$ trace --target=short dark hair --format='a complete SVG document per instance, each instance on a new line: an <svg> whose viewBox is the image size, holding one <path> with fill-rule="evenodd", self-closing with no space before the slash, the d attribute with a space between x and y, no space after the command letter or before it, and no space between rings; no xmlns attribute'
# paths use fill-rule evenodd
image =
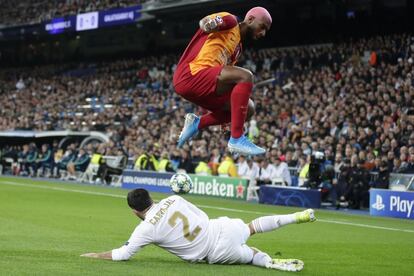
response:
<svg viewBox="0 0 414 276"><path fill-rule="evenodd" d="M135 189L131 191L130 191L127 196L127 200L129 207L137 211L143 211L149 207L153 204L153 202L147 190L143 189Z"/></svg>

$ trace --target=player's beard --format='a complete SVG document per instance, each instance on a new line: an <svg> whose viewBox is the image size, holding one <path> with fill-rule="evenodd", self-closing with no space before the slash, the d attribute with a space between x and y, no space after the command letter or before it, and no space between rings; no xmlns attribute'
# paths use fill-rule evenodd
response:
<svg viewBox="0 0 414 276"><path fill-rule="evenodd" d="M246 31L246 35L244 37L243 42L243 46L245 47L249 47L253 44L254 40L254 30L251 28L247 28Z"/></svg>

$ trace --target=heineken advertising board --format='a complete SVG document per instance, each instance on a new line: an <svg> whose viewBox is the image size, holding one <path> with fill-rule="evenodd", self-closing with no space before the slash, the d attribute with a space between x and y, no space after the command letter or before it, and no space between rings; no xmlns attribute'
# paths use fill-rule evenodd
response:
<svg viewBox="0 0 414 276"><path fill-rule="evenodd" d="M246 200L247 192L247 187L248 183L246 179L232 178L221 177L207 176L202 176L191 174L190 175L193 182L193 188L190 192L190 194L206 195L211 196L226 198L239 199Z"/></svg>
<svg viewBox="0 0 414 276"><path fill-rule="evenodd" d="M193 182L193 188L190 193L191 194L211 196L223 198L246 200L248 181L245 179L221 177L209 176L201 176L193 174L189 174ZM127 189L144 188L152 192L171 193L171 190L169 186L169 179L172 177L173 173L161 173L150 171L146 171L124 170L122 177L122 187Z"/></svg>

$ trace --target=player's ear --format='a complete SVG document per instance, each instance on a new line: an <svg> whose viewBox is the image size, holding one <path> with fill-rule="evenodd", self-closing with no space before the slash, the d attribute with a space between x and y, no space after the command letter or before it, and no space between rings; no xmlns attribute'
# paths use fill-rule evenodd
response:
<svg viewBox="0 0 414 276"><path fill-rule="evenodd" d="M251 16L248 16L247 21L248 24L250 24L254 21L255 17L253 15L249 15Z"/></svg>

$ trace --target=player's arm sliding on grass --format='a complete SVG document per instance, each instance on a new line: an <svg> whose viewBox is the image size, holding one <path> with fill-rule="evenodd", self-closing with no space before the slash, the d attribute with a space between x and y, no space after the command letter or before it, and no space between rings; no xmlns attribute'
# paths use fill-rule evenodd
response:
<svg viewBox="0 0 414 276"><path fill-rule="evenodd" d="M121 261L128 260L148 244L154 244L164 249L186 261L193 262L203 262L225 264L250 264L261 267L286 271L301 271L304 265L302 261L294 259L273 259L267 254L245 244L249 237L257 233L269 232L289 224L315 221L314 213L311 209L288 215L279 215L260 217L246 224L242 220L225 217L210 220L206 213L181 197L177 196L171 196L162 200L157 205L153 202L148 192L143 189L136 189L129 192L127 197L128 203L135 215L139 217L142 221L135 229L127 242L119 248L110 251L99 253L87 253L80 256L85 257Z"/></svg>
<svg viewBox="0 0 414 276"><path fill-rule="evenodd" d="M85 257L101 259L112 260L112 251L105 251L107 252L95 253L86 253L81 255L81 257Z"/></svg>

